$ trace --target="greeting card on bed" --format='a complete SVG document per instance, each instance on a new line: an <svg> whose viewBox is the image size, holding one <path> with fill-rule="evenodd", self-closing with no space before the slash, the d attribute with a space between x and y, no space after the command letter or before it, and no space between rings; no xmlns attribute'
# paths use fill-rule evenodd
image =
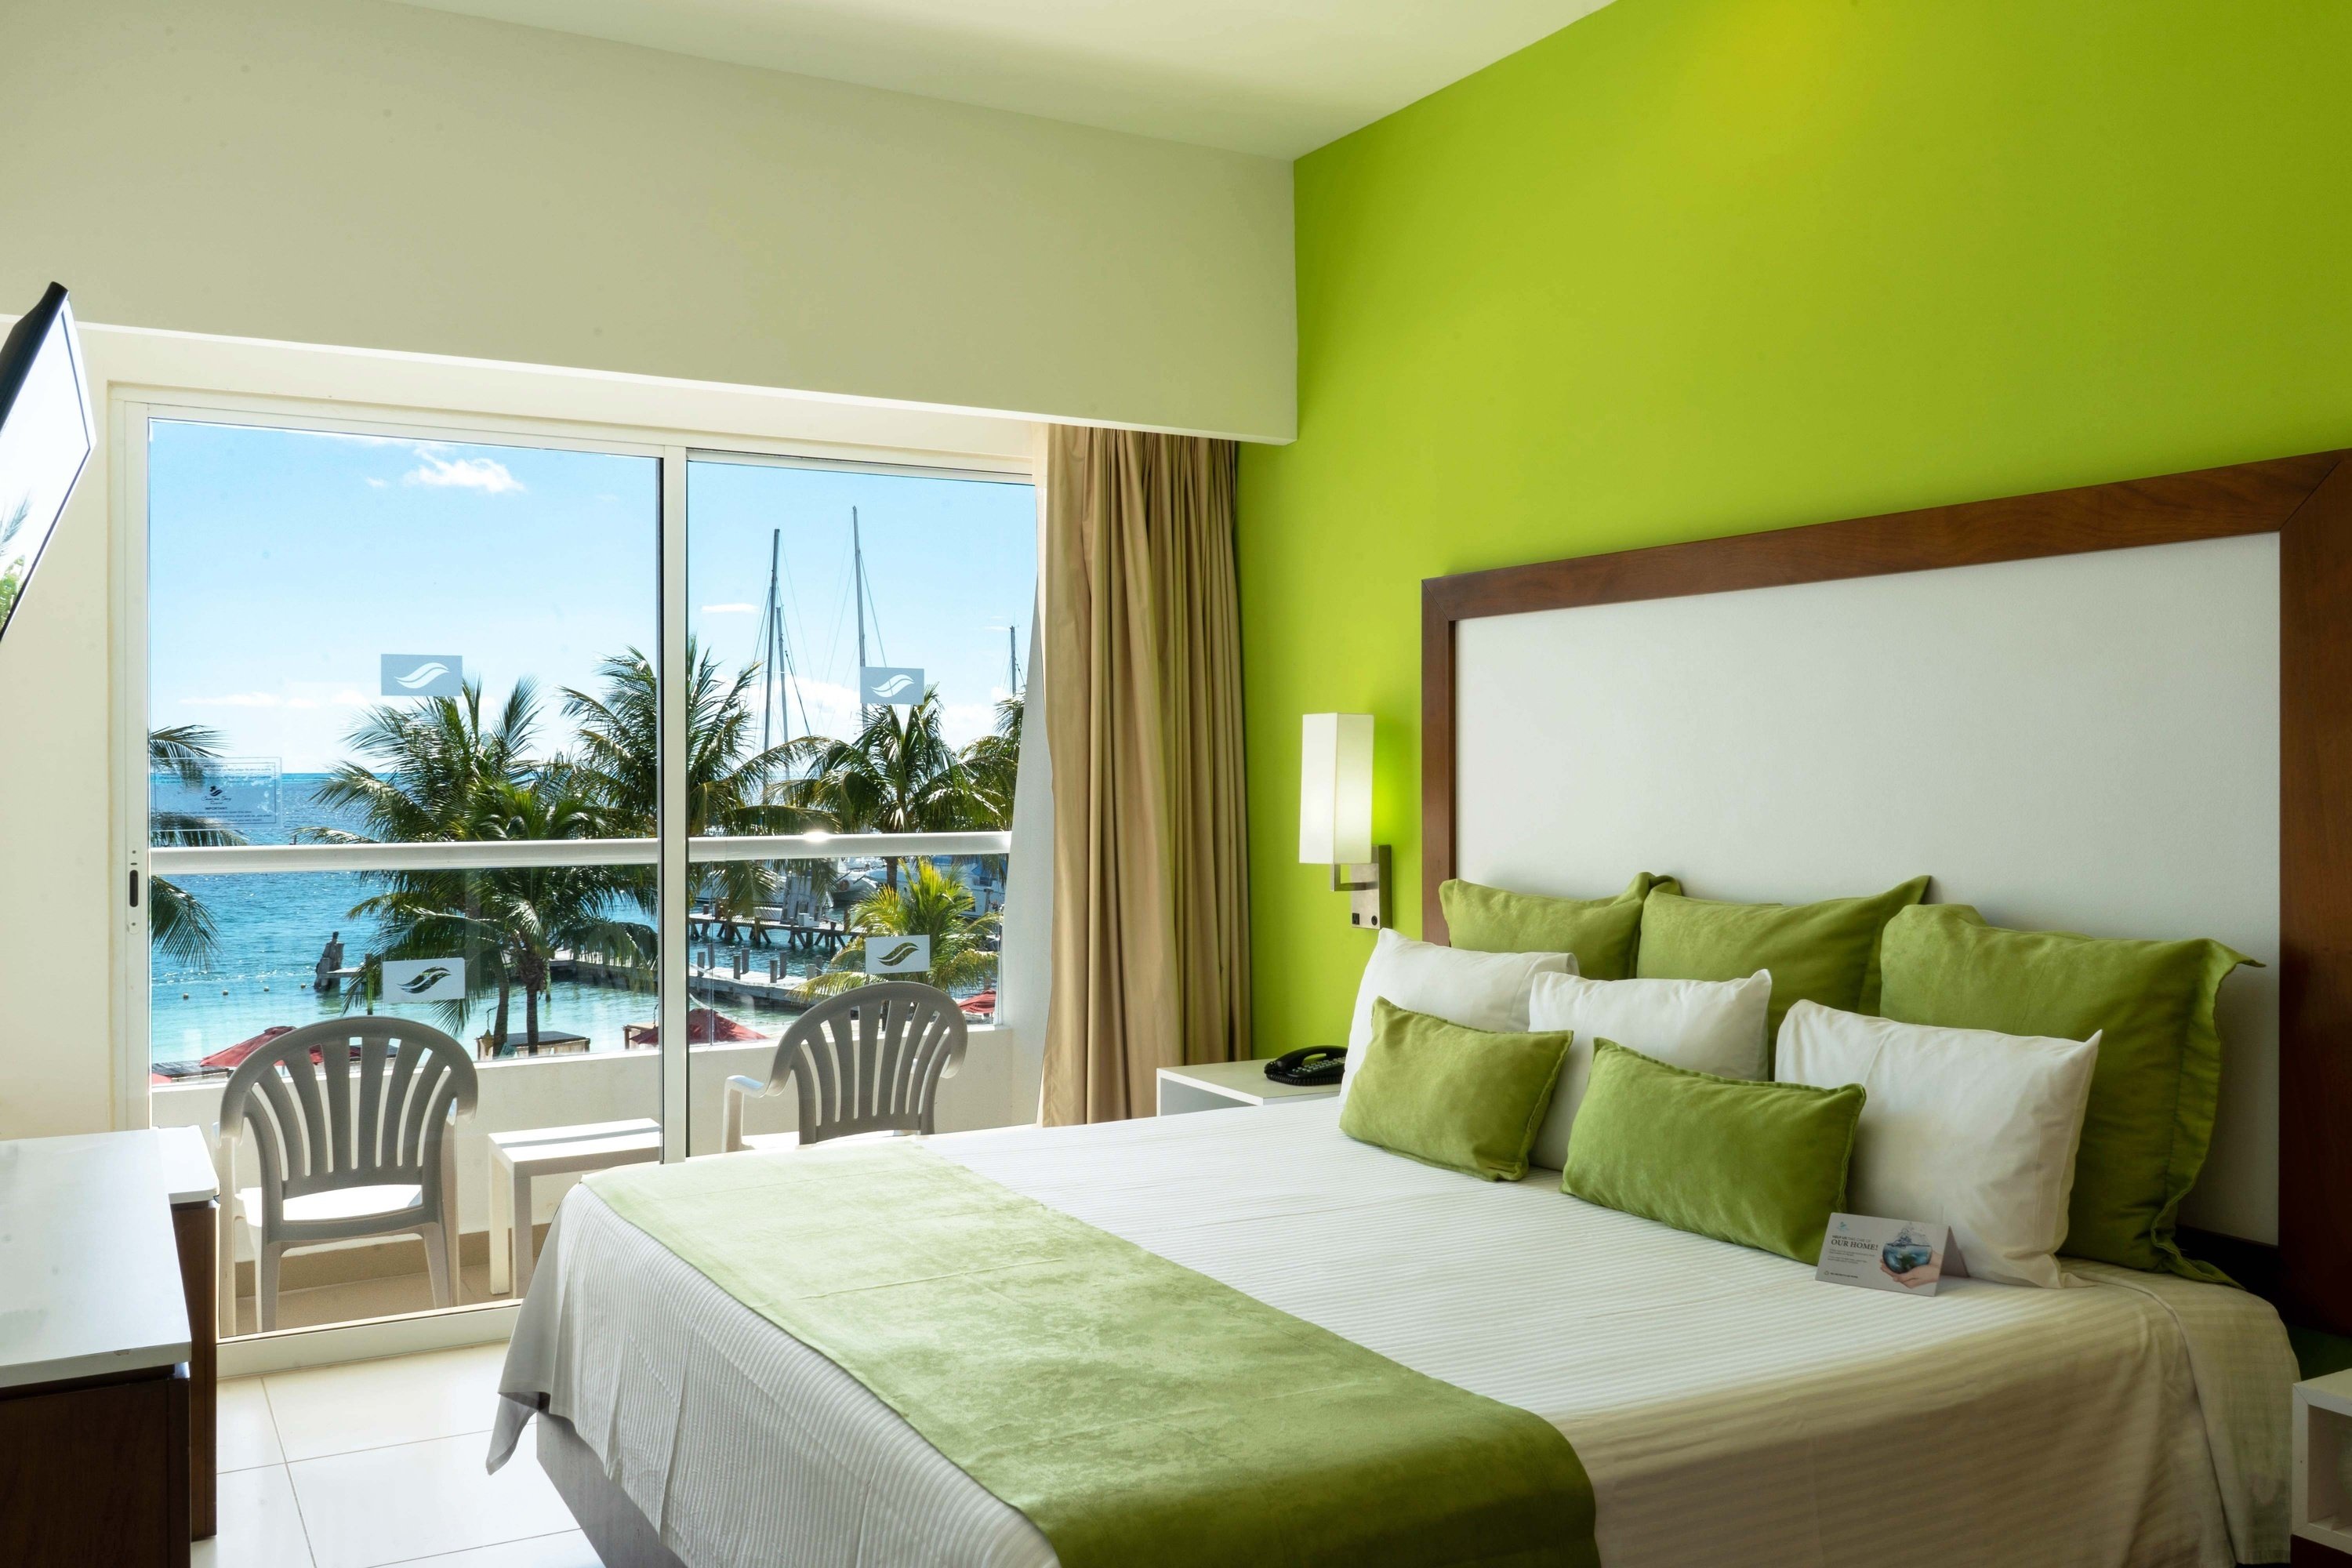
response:
<svg viewBox="0 0 2352 1568"><path fill-rule="evenodd" d="M1966 1277L1968 1270L1949 1226L1930 1222L1833 1214L1827 1230L1815 1277L1819 1280L1919 1296L1934 1296L1942 1279Z"/></svg>

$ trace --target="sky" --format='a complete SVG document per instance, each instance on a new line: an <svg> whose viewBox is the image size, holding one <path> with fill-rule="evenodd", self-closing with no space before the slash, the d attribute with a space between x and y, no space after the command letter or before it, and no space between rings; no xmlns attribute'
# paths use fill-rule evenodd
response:
<svg viewBox="0 0 2352 1568"><path fill-rule="evenodd" d="M226 756L274 763L286 773L323 773L347 756L342 739L381 696L381 655L457 655L495 703L520 676L535 679L543 693L542 751L561 749L572 731L561 711L561 688L594 689L597 664L632 647L653 653L657 624L659 464L641 457L157 421L150 443L149 616L152 725L203 724L221 732ZM849 585L851 510L856 507L866 553L870 662L920 666L940 693L949 739L961 744L987 731L1007 679L1005 626L1015 625L1024 671L1035 591L1035 513L1030 486L698 460L688 467L688 629L733 668L753 659L769 583L771 531L781 530L784 624L798 679L788 708L792 732L845 733L854 725L856 632Z"/></svg>

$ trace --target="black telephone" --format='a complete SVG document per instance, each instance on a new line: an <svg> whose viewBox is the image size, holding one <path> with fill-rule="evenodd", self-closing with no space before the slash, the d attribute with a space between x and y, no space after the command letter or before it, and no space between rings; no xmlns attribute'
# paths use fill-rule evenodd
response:
<svg viewBox="0 0 2352 1568"><path fill-rule="evenodd" d="M1346 1051L1344 1047L1321 1046L1294 1050L1268 1062L1264 1071L1269 1079L1288 1084L1308 1086L1328 1086L1339 1084L1344 1073Z"/></svg>

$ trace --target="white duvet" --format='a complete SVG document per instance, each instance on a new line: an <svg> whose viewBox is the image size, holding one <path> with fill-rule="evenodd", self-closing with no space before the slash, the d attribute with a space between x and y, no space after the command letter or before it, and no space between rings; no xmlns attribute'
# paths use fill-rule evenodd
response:
<svg viewBox="0 0 2352 1568"><path fill-rule="evenodd" d="M934 1138L934 1150L1007 1185L1428 1374L1541 1415L1568 1436L1593 1482L1600 1552L1609 1568L1702 1562L1873 1565L1896 1554L1991 1564L2225 1564L2284 1559L2291 1351L2273 1310L2234 1289L2073 1264L2084 1289L2038 1289L1962 1279L1923 1300L1815 1283L1809 1267L1589 1205L1558 1192L1556 1172L1502 1186L1426 1167L1346 1139L1329 1100L1066 1129L1012 1129ZM979 1487L846 1373L736 1301L581 1189L566 1199L509 1352L492 1459L504 1458L539 1400L571 1423L688 1568L761 1564L1045 1568L1055 1557L1027 1520Z"/></svg>

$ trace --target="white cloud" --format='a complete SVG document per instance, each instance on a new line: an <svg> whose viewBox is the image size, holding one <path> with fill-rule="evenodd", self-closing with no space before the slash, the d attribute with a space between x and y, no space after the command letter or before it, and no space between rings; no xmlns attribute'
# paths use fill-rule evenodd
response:
<svg viewBox="0 0 2352 1568"><path fill-rule="evenodd" d="M485 457L445 460L419 448L420 467L404 476L404 483L437 487L472 489L490 494L522 491L527 488L499 461Z"/></svg>
<svg viewBox="0 0 2352 1568"><path fill-rule="evenodd" d="M384 479L374 477L368 477L364 479L364 483L371 488L386 488L388 481Z"/></svg>
<svg viewBox="0 0 2352 1568"><path fill-rule="evenodd" d="M701 605L700 612L706 615L730 615L756 613L759 607L751 603L726 603Z"/></svg>
<svg viewBox="0 0 2352 1568"><path fill-rule="evenodd" d="M994 732L996 715L993 704L950 703L942 705L940 715L941 732L950 744L960 749L984 735Z"/></svg>
<svg viewBox="0 0 2352 1568"><path fill-rule="evenodd" d="M844 738L856 734L863 720L854 689L836 683L794 678L790 682L794 693L788 709L795 734L802 732L802 716L805 710L808 725L819 734Z"/></svg>

